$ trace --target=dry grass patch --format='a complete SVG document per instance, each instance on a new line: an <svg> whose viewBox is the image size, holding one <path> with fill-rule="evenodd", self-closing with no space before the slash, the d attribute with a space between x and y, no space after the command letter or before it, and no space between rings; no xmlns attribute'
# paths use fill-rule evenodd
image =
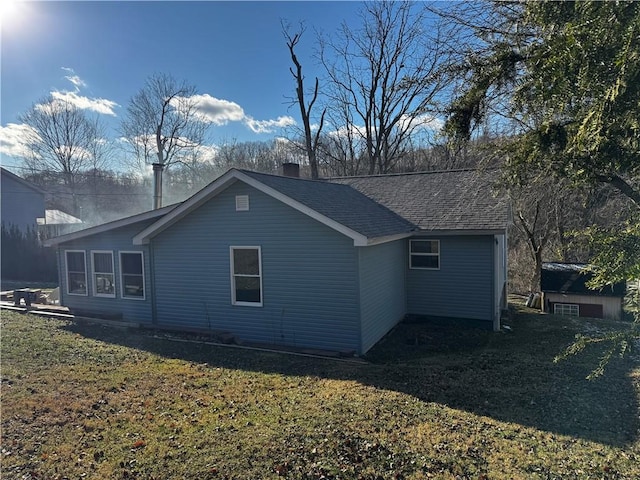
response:
<svg viewBox="0 0 640 480"><path fill-rule="evenodd" d="M595 351L561 364L552 364L553 357L582 326L522 309L514 320L510 334L455 329L434 325L402 325L374 350L364 365L179 342L149 337L142 332L76 325L66 322L2 312L2 478L38 479L89 478L101 479L234 478L394 478L639 478L640 470L639 418L640 370L637 360L614 361L606 378L591 383L584 379L597 356Z"/></svg>

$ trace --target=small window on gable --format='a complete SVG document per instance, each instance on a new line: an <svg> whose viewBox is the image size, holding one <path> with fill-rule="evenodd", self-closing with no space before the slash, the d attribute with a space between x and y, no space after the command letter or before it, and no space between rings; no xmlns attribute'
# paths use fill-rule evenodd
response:
<svg viewBox="0 0 640 480"><path fill-rule="evenodd" d="M248 211L249 209L249 196L247 195L236 195L235 199L236 201L236 211Z"/></svg>
<svg viewBox="0 0 640 480"><path fill-rule="evenodd" d="M421 269L438 270L440 267L440 240L410 240L410 269Z"/></svg>

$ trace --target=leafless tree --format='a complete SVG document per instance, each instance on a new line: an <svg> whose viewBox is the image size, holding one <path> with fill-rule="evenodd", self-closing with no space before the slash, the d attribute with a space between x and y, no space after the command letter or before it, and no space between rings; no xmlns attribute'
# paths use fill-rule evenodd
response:
<svg viewBox="0 0 640 480"><path fill-rule="evenodd" d="M345 133L361 139L365 146L367 174L392 172L396 162L408 148L408 139L429 129L434 118L436 96L447 86L439 68L447 59L442 47L444 34L439 25L429 20L422 5L404 0L403 2L368 2L363 5L361 27L355 31L344 23L335 39L321 39L320 59L326 70L330 81L328 87L329 107L332 111L331 122L335 131Z"/></svg>
<svg viewBox="0 0 640 480"><path fill-rule="evenodd" d="M351 176L360 174L365 172L366 145L362 135L355 128L343 127L336 127L340 125L354 125L354 118L349 103L341 102L333 105L327 112L328 123L335 126L330 132L325 132L321 144L321 149L324 160L324 171L331 176Z"/></svg>
<svg viewBox="0 0 640 480"><path fill-rule="evenodd" d="M31 106L28 111L19 116L19 122L30 126L24 139L29 153L24 159L25 166L33 173L44 171L62 174L65 189L74 197L79 175L85 170L101 168L107 163L109 151L105 140L103 126L98 117L90 118L86 112L68 101L48 97ZM72 206L75 214L79 208L75 199Z"/></svg>
<svg viewBox="0 0 640 480"><path fill-rule="evenodd" d="M126 144L134 156L134 160L139 168L154 163L160 175L164 169L189 157L195 149L203 145L206 131L208 125L198 109L197 92L195 87L184 82L178 82L172 76L160 73L150 77L143 88L130 100L126 116L121 125L121 132ZM154 208L161 206L161 199L155 198Z"/></svg>
<svg viewBox="0 0 640 480"><path fill-rule="evenodd" d="M296 98L292 102L299 106L304 132L304 147L308 160L311 173L311 178L317 179L319 175L317 154L326 112L326 106L321 112L318 124L314 131L311 121L313 108L318 99L319 91L319 79L315 76L315 81L309 102L305 97L305 92L303 68L295 52L295 49L299 42L305 30L302 24L296 33L290 33L290 27L287 23L282 22L282 29L291 58L294 67L290 67L290 71L295 81L296 87Z"/></svg>
<svg viewBox="0 0 640 480"><path fill-rule="evenodd" d="M529 281L527 287L531 293L540 290L540 278L543 261L584 261L580 254L570 242L570 235L572 231L581 229L592 222L591 214L584 203L587 198L572 188L566 180L557 178L547 172L532 174L528 182L521 184L512 184L506 187L513 207L515 231L511 239L512 245L512 253L521 252L519 245L525 246L530 262L514 258L520 276L527 276ZM518 282L524 287L525 279Z"/></svg>
<svg viewBox="0 0 640 480"><path fill-rule="evenodd" d="M285 157L286 152L278 151L278 140L266 142L260 141L254 141L240 142L233 140L220 145L216 164L224 171L232 167L257 171L267 173L277 173L281 163Z"/></svg>

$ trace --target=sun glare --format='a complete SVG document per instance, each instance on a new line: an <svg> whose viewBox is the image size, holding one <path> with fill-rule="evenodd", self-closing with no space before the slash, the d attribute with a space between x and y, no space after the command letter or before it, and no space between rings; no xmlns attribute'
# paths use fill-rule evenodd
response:
<svg viewBox="0 0 640 480"><path fill-rule="evenodd" d="M19 0L0 0L0 26L8 27L14 22L18 22L22 8L24 2Z"/></svg>

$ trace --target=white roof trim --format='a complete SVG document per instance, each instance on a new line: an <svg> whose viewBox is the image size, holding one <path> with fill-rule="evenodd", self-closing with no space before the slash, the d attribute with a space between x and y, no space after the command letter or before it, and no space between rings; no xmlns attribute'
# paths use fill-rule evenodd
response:
<svg viewBox="0 0 640 480"><path fill-rule="evenodd" d="M368 246L368 238L348 227L326 216L249 176L238 170L232 169L199 192L162 218L138 234L132 239L135 246L149 243L150 239L170 226L187 214L194 210L218 194L236 181L240 181L274 198L342 234L352 239L355 246Z"/></svg>
<svg viewBox="0 0 640 480"><path fill-rule="evenodd" d="M156 218L156 217L166 215L171 209L176 208L176 204L146 212L128 217L96 226L77 231L49 239L44 241L43 246L48 247L55 246L59 244L106 232L113 229L127 226L138 222Z"/></svg>

